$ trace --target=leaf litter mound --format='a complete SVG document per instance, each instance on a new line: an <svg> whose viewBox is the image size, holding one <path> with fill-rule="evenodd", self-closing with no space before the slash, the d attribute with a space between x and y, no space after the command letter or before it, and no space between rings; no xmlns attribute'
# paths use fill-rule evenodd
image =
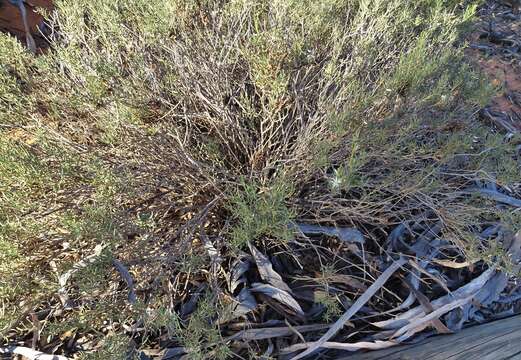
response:
<svg viewBox="0 0 521 360"><path fill-rule="evenodd" d="M233 25L216 21L214 12L202 12L194 25L184 23L177 43L151 47L144 36L134 43L146 54L134 69L124 56L116 60L126 72L120 77L82 77L86 67L93 75L107 63L84 64L85 57L42 61L38 66L62 70L60 81L72 81L80 90L72 94L64 87L51 101L76 128L60 122L39 102L30 114L52 139L49 145L36 136L34 123L5 124L7 139L22 144L52 168L64 149L83 158L95 151L96 161L83 168L74 161L72 179L89 179L77 187L64 180L54 201L22 213L42 221L52 232L30 235L25 254L32 264L22 271L39 279L49 275L51 285L38 296L5 295L2 315L16 308L3 333L5 344L0 353L35 359L55 358L122 359L270 358L293 359L321 356L332 359L347 352L385 348L519 313L521 293L517 280L521 257L521 186L520 182L521 140L513 127L493 128L483 123L482 99L491 89L457 54L439 52L448 42L441 29L396 31L396 38L365 39L364 27L376 26L362 7L349 9L359 15L345 32L364 43L357 49L349 38L337 48L319 41L311 47L308 63L291 63L280 49L263 58L268 47L286 45L279 31L255 34L253 45L227 55L241 60L231 66L212 59L205 36L227 30L222 45L236 38ZM85 44L68 35L66 18L56 17L58 31L49 52L101 49L134 56L134 52L116 43L112 50L99 37ZM397 1L375 6L374 17L400 12L437 17L440 12L421 12L433 4L424 1L415 9ZM147 109L143 123L128 122L119 133L111 127L118 108ZM343 75L324 85L314 83L331 58L312 55L324 45L337 59L329 65ZM118 80L133 89L137 103L118 102ZM354 55L376 45L390 47L359 65ZM252 32L268 23L247 23L250 9L242 8L241 31ZM33 87L22 91L39 91L38 80L52 82L43 71L32 74ZM82 13L88 30L96 29L96 13ZM24 114L31 104L7 109L2 115ZM114 178L123 172L132 179L119 189ZM287 20L262 8L255 16ZM331 110L338 119L324 121L321 106ZM287 82L268 72L273 69L291 75ZM60 97L80 102L78 110L62 103ZM110 29L112 37L133 24L125 19L123 27ZM340 80L368 88L338 88ZM206 35L189 31L212 24ZM96 120L96 127L78 120L82 116ZM314 86L324 93L316 96L305 93ZM164 80L167 70L176 71L177 77ZM46 252L33 239L46 239ZM168 54L171 65L155 62ZM151 65L146 75L139 72L142 64ZM377 68L384 67L394 76L386 77ZM238 81L223 74L243 75ZM90 99L81 104L83 90ZM249 61L248 71L241 67L243 61ZM216 83L214 71L224 81Z"/></svg>

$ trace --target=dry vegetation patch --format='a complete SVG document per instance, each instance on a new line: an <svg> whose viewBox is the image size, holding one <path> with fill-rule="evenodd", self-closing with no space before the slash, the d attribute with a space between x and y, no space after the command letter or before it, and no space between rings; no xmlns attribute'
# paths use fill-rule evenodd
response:
<svg viewBox="0 0 521 360"><path fill-rule="evenodd" d="M464 36L471 27L478 2L438 0L327 0L323 1L239 0L162 1L156 0L56 0L56 11L46 15L52 30L47 53L34 58L8 35L0 36L0 325L5 346L19 345L81 359L175 358L204 359L290 357L318 350L333 356L336 351L391 346L390 338L404 341L417 333L456 331L469 322L478 322L510 309L499 300L519 293L512 276L518 273L519 238L513 233L521 227L519 174L521 137L491 131L476 116L496 90L463 59Z"/></svg>

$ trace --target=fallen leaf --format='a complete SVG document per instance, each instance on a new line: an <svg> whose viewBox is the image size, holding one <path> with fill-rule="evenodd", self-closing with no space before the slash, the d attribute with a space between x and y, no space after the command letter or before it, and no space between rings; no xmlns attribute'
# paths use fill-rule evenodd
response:
<svg viewBox="0 0 521 360"><path fill-rule="evenodd" d="M247 259L237 259L231 267L229 281L229 289L232 294L241 283L245 283L246 281L243 276L249 269L251 264Z"/></svg>
<svg viewBox="0 0 521 360"><path fill-rule="evenodd" d="M269 259L252 244L248 243L249 248L256 263L259 271L259 273L262 279L273 286L288 293L292 293L290 287L284 282L282 278L273 268L272 264Z"/></svg>
<svg viewBox="0 0 521 360"><path fill-rule="evenodd" d="M252 286L251 291L256 292L262 293L274 299L287 306L293 310L300 315L304 315L304 313L298 302L291 296L291 294L286 291L268 284L257 283L253 283Z"/></svg>

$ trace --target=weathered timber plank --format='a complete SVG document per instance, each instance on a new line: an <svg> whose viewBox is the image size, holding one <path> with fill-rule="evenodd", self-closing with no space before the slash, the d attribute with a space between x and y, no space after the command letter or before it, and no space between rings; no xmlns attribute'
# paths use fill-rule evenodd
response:
<svg viewBox="0 0 521 360"><path fill-rule="evenodd" d="M413 345L399 346L378 351L347 355L340 360L466 360L499 360L516 359L521 360L521 315L465 329L456 334L438 336L429 338L419 343Z"/></svg>

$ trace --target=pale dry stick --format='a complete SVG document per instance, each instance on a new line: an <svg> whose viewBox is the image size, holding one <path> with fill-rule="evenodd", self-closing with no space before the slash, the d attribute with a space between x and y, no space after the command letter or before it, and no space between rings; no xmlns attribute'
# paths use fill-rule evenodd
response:
<svg viewBox="0 0 521 360"><path fill-rule="evenodd" d="M401 258L396 261L383 272L378 278L367 290L335 323L318 341L306 344L306 350L292 358L292 360L297 360L302 358L311 354L321 347L325 343L334 336L341 330L350 318L358 312L362 306L366 304L370 299L385 283L397 270L407 263L406 258Z"/></svg>
<svg viewBox="0 0 521 360"><path fill-rule="evenodd" d="M356 351L364 349L367 350L379 350L398 345L397 341L383 341L377 340L373 342L342 343L336 342L326 342L322 344L321 348L349 351ZM305 343L303 344L299 344L293 345L283 350L283 354L305 349L309 344Z"/></svg>
<svg viewBox="0 0 521 360"><path fill-rule="evenodd" d="M86 257L77 263L69 270L65 273L59 276L58 280L60 287L58 290L58 295L65 309L68 309L72 306L69 302L69 297L66 288L67 283L70 277L78 271L92 263L96 261L100 257L101 253L104 248L105 247L101 245L97 245L94 250L94 253Z"/></svg>
<svg viewBox="0 0 521 360"><path fill-rule="evenodd" d="M473 296L470 296L466 298L457 300L442 307L426 316L421 318L410 324L404 326L400 331L401 336L395 340L380 341L378 340L371 342L343 343L337 342L325 342L319 346L322 348L350 351L356 351L364 349L369 350L377 350L387 348L398 345L412 336L426 328L431 322L446 313L471 301ZM287 353L305 349L316 343L305 343L293 345L283 350L283 353Z"/></svg>
<svg viewBox="0 0 521 360"><path fill-rule="evenodd" d="M314 325L305 325L289 327L272 327L252 329L246 329L242 330L235 334L223 340L228 341L232 341L236 340L245 341L254 341L270 339L279 337L290 336L296 332L300 334L307 332L321 331L329 328L329 324L318 324Z"/></svg>

